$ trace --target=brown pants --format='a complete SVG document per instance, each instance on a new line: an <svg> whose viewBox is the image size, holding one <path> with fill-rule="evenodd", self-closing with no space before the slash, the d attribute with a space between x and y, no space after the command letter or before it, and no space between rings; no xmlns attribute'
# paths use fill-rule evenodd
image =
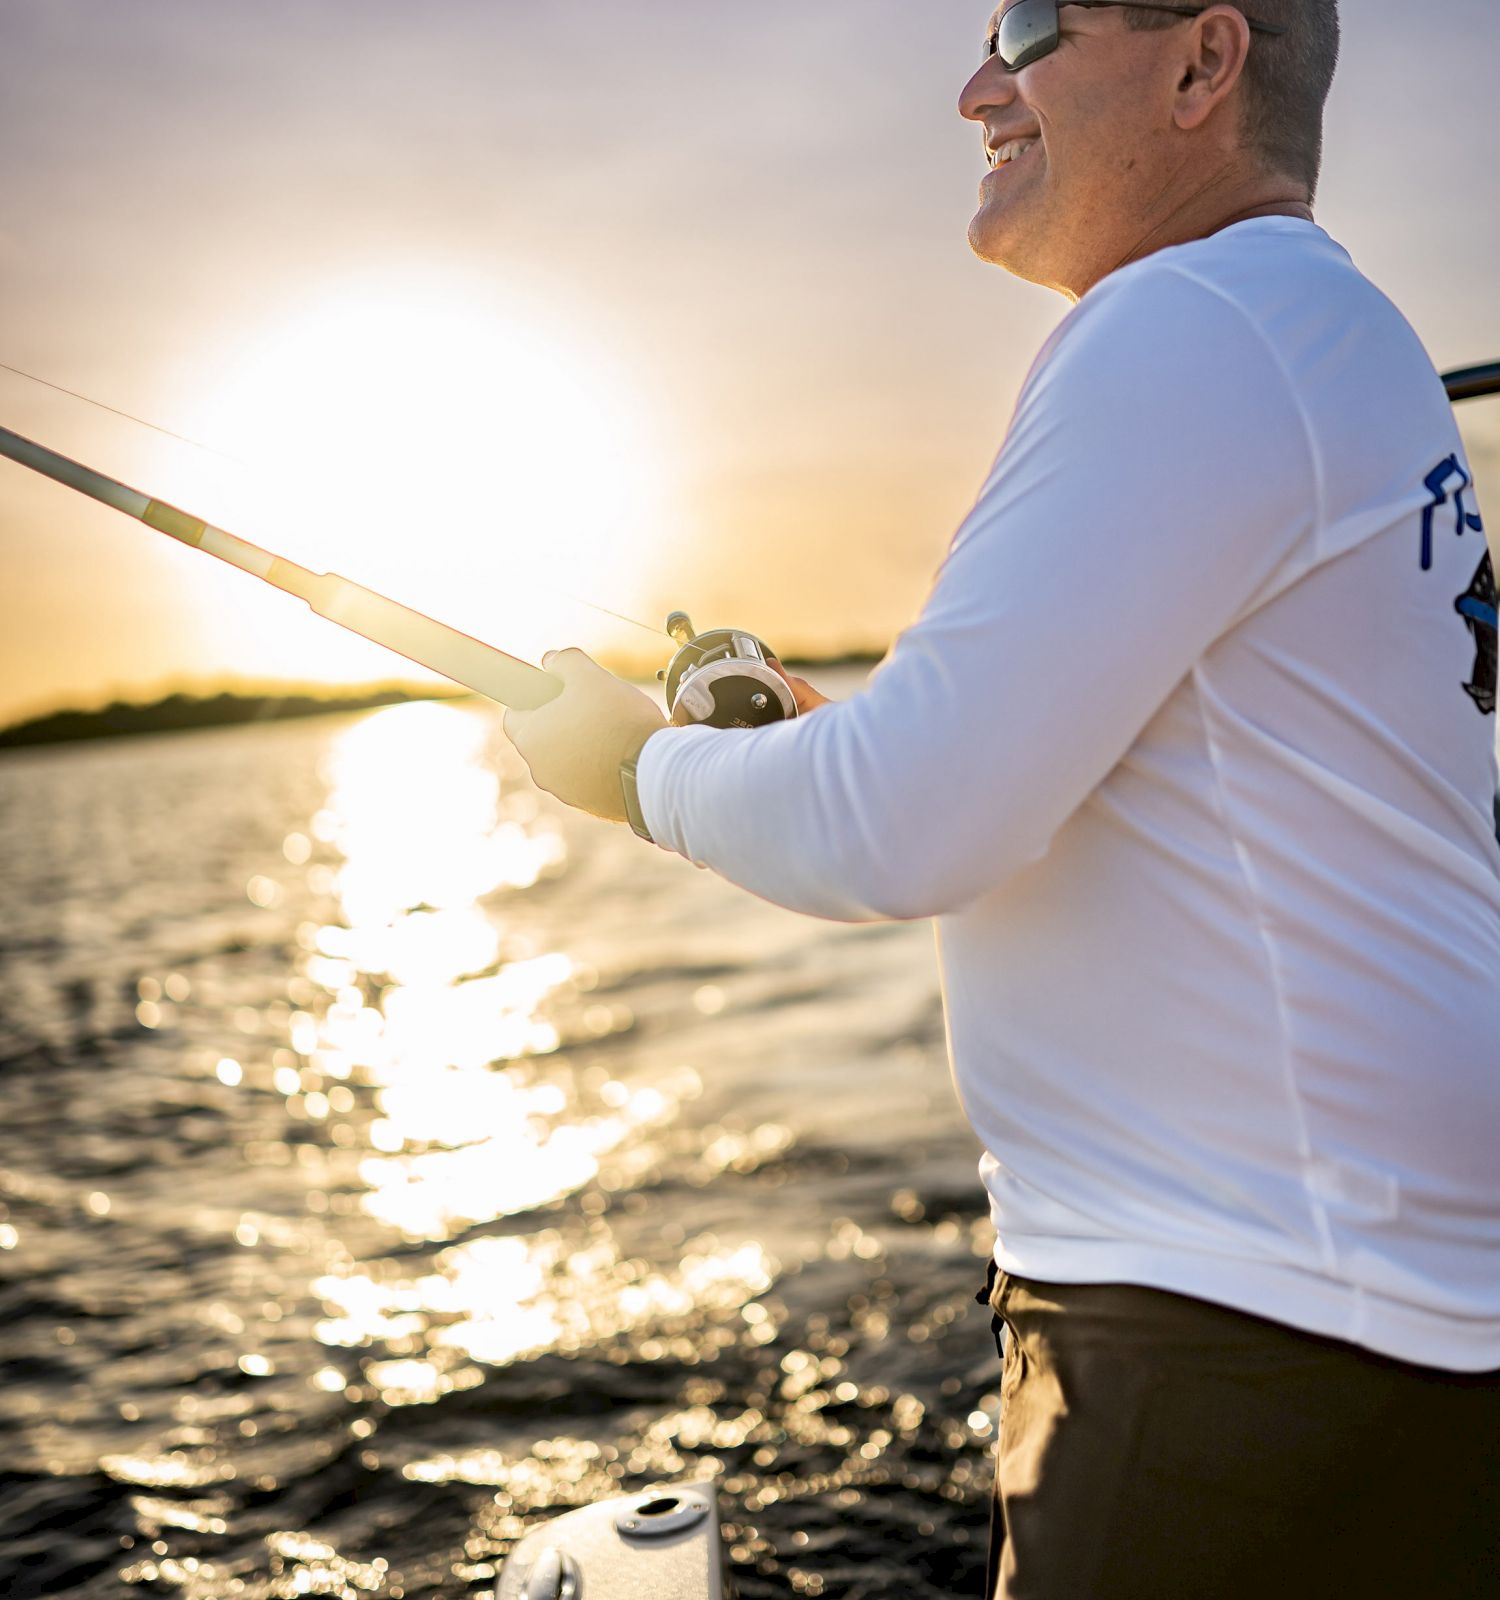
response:
<svg viewBox="0 0 1500 1600"><path fill-rule="evenodd" d="M1464 1600L1500 1597L1500 1373L1465 1375L1413 1366L1186 1297L1125 1285L1053 1286L999 1274L989 1295L997 1336L1007 1329L987 1594L994 1600L1336 1600Z"/></svg>

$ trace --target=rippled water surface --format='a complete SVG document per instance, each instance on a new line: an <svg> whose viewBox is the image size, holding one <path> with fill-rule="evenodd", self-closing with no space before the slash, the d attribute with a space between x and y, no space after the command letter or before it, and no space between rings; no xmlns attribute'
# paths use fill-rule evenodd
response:
<svg viewBox="0 0 1500 1600"><path fill-rule="evenodd" d="M612 828L558 810L528 788L488 709L420 703L361 716L16 754L0 763L0 1336L0 1591L9 1596L485 1596L517 1536L556 1511L647 1482L717 1476L740 1595L930 1596L978 1591L998 1372L984 1312L970 1302L988 1249L970 1138L952 1099L927 927L835 928L773 910Z"/></svg>

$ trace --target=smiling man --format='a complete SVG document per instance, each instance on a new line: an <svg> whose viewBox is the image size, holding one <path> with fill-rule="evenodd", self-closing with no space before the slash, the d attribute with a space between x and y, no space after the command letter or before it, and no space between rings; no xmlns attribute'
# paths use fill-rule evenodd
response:
<svg viewBox="0 0 1500 1600"><path fill-rule="evenodd" d="M1012 1600L1398 1594L1435 1599L1491 1593L1500 1539L1500 852L1494 832L1495 589L1471 473L1441 384L1412 330L1312 219L1324 107L1339 47L1336 0L1169 6L1014 0L992 19L985 60L960 99L990 158L969 238L980 256L1077 302L1027 378L1002 448L920 614L861 695L834 706L798 685L805 717L758 733L666 728L652 704L574 651L551 658L569 687L551 706L507 721L538 782L567 801L618 819L630 798L639 832L773 901L823 918L937 918L952 1057L997 1231L992 1306L1007 1327L991 1591Z"/></svg>

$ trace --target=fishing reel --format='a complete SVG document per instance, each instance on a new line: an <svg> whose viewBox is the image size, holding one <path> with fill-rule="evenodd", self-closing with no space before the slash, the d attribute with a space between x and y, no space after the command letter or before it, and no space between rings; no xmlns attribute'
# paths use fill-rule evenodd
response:
<svg viewBox="0 0 1500 1600"><path fill-rule="evenodd" d="M700 724L720 728L756 728L796 717L797 707L790 687L770 663L771 651L764 641L740 630L720 629L697 634L687 614L679 611L668 616L666 630L679 647L670 664L657 675L664 684L668 713L673 723L680 726Z"/></svg>

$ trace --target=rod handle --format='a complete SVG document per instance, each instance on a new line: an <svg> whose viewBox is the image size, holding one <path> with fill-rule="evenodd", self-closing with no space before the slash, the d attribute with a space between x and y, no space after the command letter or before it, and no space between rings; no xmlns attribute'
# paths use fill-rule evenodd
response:
<svg viewBox="0 0 1500 1600"><path fill-rule="evenodd" d="M557 676L337 574L318 574L305 597L309 606L318 614L499 703L517 709L535 709L556 697L564 687Z"/></svg>

